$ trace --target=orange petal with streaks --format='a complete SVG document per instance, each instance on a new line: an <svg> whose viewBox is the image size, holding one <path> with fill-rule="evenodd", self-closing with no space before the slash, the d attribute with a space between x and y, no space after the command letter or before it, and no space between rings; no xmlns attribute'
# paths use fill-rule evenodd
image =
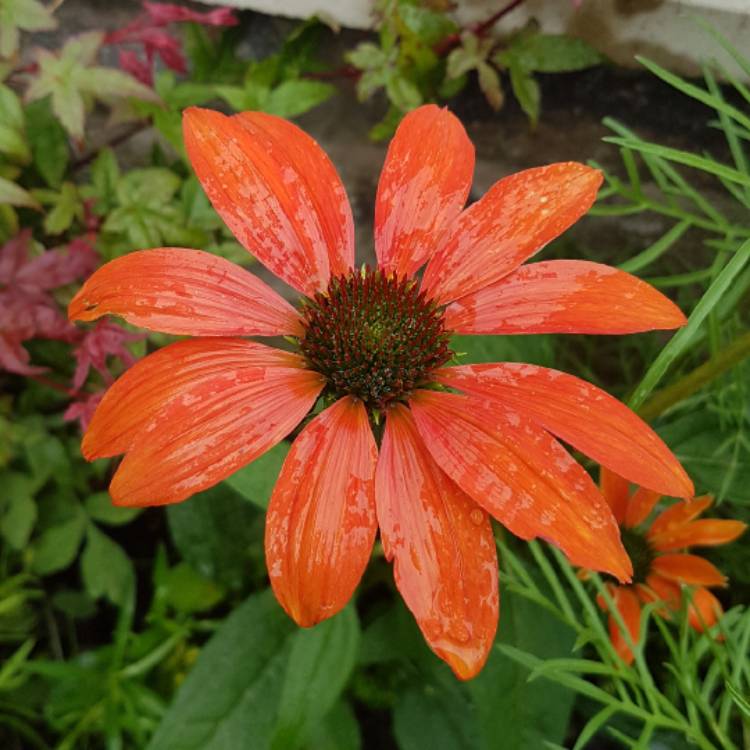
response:
<svg viewBox="0 0 750 750"><path fill-rule="evenodd" d="M704 587L697 587L691 593L691 600L688 606L688 621L691 626L699 632L703 632L716 624L723 613L723 609L721 604L717 598L711 591Z"/></svg>
<svg viewBox="0 0 750 750"><path fill-rule="evenodd" d="M656 535L668 529L672 529L696 518L708 508L712 503L714 499L710 496L706 495L692 499L674 503L656 517L652 523L647 534L649 539Z"/></svg>
<svg viewBox="0 0 750 750"><path fill-rule="evenodd" d="M331 273L343 273L352 267L354 254L353 225L349 203L339 177L327 157L314 140L294 125L272 115L255 112L229 117L215 111L190 107L183 114L183 130L186 150L195 171L211 203L241 244L278 276L300 292L309 296L327 287Z"/></svg>
<svg viewBox="0 0 750 750"><path fill-rule="evenodd" d="M118 315L134 325L170 334L202 336L298 335L301 331L298 314L284 299L260 279L228 260L199 250L176 248L160 248L129 253L102 266L86 281L69 305L68 313L71 320L92 321L106 314Z"/></svg>
<svg viewBox="0 0 750 750"><path fill-rule="evenodd" d="M301 626L308 627L334 615L346 605L359 582L369 560L377 528L375 506L375 476L377 450L364 405L351 397L344 397L313 419L296 438L284 463L268 507L265 538L266 561L272 587L278 600L289 615Z"/></svg>
<svg viewBox="0 0 750 750"><path fill-rule="evenodd" d="M114 502L119 505L152 505L178 502L219 482L278 443L297 425L313 405L323 384L319 375L304 369L296 356L242 339L196 339L172 344L137 362L110 387L98 407L83 440L82 451L88 460L126 452L109 488Z"/></svg>
<svg viewBox="0 0 750 750"><path fill-rule="evenodd" d="M701 519L678 525L660 533L650 535L649 540L654 547L661 551L672 551L691 546L714 546L726 544L736 540L748 527L742 522L734 520L714 519Z"/></svg>
<svg viewBox="0 0 750 750"><path fill-rule="evenodd" d="M526 260L567 229L586 213L593 203L603 178L600 171L575 162L565 162L526 170L500 180L478 201L467 208L448 229L426 268L422 286L427 295L442 304L449 303L494 283L514 271Z"/></svg>
<svg viewBox="0 0 750 750"><path fill-rule="evenodd" d="M600 491L612 510L614 517L621 526L624 522L627 507L630 499L630 482L619 475L602 466L600 469Z"/></svg>
<svg viewBox="0 0 750 750"><path fill-rule="evenodd" d="M686 318L676 305L655 288L636 277L607 265L585 261L553 260L524 265L499 281L458 299L446 308L445 327L462 334L532 334L545 333L624 334L661 329L673 329L686 324Z"/></svg>
<svg viewBox="0 0 750 750"><path fill-rule="evenodd" d="M663 496L659 493L640 487L639 487L632 496L626 510L625 527L632 528L638 526L646 520L659 500Z"/></svg>
<svg viewBox="0 0 750 750"><path fill-rule="evenodd" d="M616 606L627 629L631 642L636 646L640 639L640 626L641 606L637 595L631 586L626 587L614 587L613 597ZM611 642L616 651L626 664L630 664L634 659L634 655L629 646L621 629L614 616L610 613L608 623Z"/></svg>
<svg viewBox="0 0 750 750"><path fill-rule="evenodd" d="M424 445L408 408L397 404L388 413L376 474L376 505L381 537L387 560L393 560L396 584L431 648L448 663L460 679L471 679L481 670L492 646L498 622L498 569L495 543L488 515L442 472Z"/></svg>
<svg viewBox="0 0 750 750"><path fill-rule="evenodd" d="M585 381L557 370L519 363L493 363L444 368L435 372L434 379L441 383L496 402L519 412L604 466L637 484L666 495L687 497L693 494L693 485L680 463L654 431L633 412L606 392Z"/></svg>
<svg viewBox="0 0 750 750"><path fill-rule="evenodd" d="M675 611L679 609L681 601L681 589L680 584L662 577L654 573L650 573L646 579L646 587L652 591L653 595L649 600L664 602L669 610Z"/></svg>
<svg viewBox="0 0 750 750"><path fill-rule="evenodd" d="M460 214L470 191L474 166L474 149L460 121L446 109L426 104L410 112L403 118L390 144L378 185L375 209L375 245L379 266L389 274L395 273L402 277L414 274L436 249L441 234Z"/></svg>
<svg viewBox="0 0 750 750"><path fill-rule="evenodd" d="M666 554L657 556L652 564L652 570L659 575L670 580L681 583L708 586L726 586L726 578L717 567L704 558L689 554Z"/></svg>
<svg viewBox="0 0 750 750"><path fill-rule="evenodd" d="M575 565L610 573L624 582L633 574L631 563L620 541L618 527L609 507L586 472L557 441L518 412L482 400L445 392L417 391L410 402L419 433L438 465L477 503L516 535L524 539L543 538L559 547Z"/></svg>

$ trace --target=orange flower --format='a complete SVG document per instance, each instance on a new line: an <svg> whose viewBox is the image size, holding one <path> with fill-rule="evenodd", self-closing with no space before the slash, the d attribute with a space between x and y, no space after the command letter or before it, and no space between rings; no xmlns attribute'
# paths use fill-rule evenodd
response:
<svg viewBox="0 0 750 750"><path fill-rule="evenodd" d="M116 505L175 503L224 479L286 437L320 400L320 409L294 440L271 498L266 523L266 558L272 586L283 607L300 625L309 626L338 612L350 598L368 562L378 528L399 589L433 650L465 680L479 672L493 642L498 615L496 550L488 513L524 540L540 536L559 546L574 563L606 571L626 582L632 573L613 515L592 481L553 434L643 486L681 497L692 494L691 481L662 441L635 415L604 392L569 375L530 365L504 364L450 367L449 334L569 332L620 333L679 327L686 319L670 301L639 279L604 265L580 261L551 261L520 265L587 212L603 179L598 171L577 163L553 164L506 177L471 207L463 208L473 179L474 149L458 119L432 104L406 115L390 145L377 192L375 219L376 270L355 269L353 220L341 179L319 146L295 125L268 114L248 112L229 117L193 107L184 116L185 145L193 167L213 205L241 243L272 272L304 296L298 310L244 269L199 250L165 248L135 252L105 265L92 276L71 303L70 317L85 322L111 312L145 328L199 337L170 345L138 362L108 390L84 438L82 448L87 459L126 454L109 487ZM295 352L282 351L240 337L285 335L297 342ZM414 274L426 263L421 283Z"/></svg>
<svg viewBox="0 0 750 750"><path fill-rule="evenodd" d="M726 585L726 578L709 560L685 552L689 546L714 546L728 543L740 537L747 525L737 520L695 519L711 505L712 497L704 496L678 502L670 506L656 517L647 529L642 526L661 497L659 493L639 487L631 497L627 480L603 468L600 477L601 490L621 528L622 541L633 563L633 578L629 585L607 584L607 588L618 610L634 644L639 643L641 604L656 602L660 604L655 613L667 617L681 608L681 585L691 586L691 602L688 610L689 624L699 632L714 625L722 614L721 605L708 587ZM610 613L609 620L610 637L616 650L626 663L631 663L634 657L614 617ZM607 609L606 601L601 596L598 603L602 609Z"/></svg>

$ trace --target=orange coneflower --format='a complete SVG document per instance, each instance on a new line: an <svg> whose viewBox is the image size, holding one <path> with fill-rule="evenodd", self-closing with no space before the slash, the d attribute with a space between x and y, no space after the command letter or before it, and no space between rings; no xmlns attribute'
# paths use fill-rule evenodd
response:
<svg viewBox="0 0 750 750"><path fill-rule="evenodd" d="M218 482L283 439L319 404L320 409L294 440L270 501L266 526L266 558L272 586L284 609L306 627L336 613L347 603L366 568L378 525L386 555L394 564L395 581L431 647L464 679L476 674L488 656L498 619L496 551L488 513L524 540L540 536L559 546L574 563L605 571L626 582L632 573L614 518L593 482L553 434L643 486L678 496L692 495L691 481L662 441L633 413L596 387L549 369L514 364L450 367L449 334L569 332L620 333L679 327L686 320L677 307L647 284L614 268L578 260L521 264L587 212L603 179L598 171L577 163L560 163L525 171L499 181L481 200L464 209L472 179L475 151L458 119L432 104L407 114L390 145L377 191L375 223L376 270L355 268L352 215L340 177L318 144L293 124L268 114L248 112L229 117L193 107L184 116L185 145L193 167L213 205L241 243L269 269L303 295L298 310L244 269L199 250L165 248L135 252L105 265L91 277L70 305L70 317L87 321L112 312L137 325L169 333L202 337L170 345L138 362L109 389L84 436L82 450L89 459L126 453L109 487L115 504L142 505L177 502ZM239 337L292 336L296 351L282 351ZM415 274L427 263L421 283Z"/></svg>
<svg viewBox="0 0 750 750"><path fill-rule="evenodd" d="M679 611L682 604L681 588L684 584L692 588L688 610L689 625L700 632L716 623L722 612L721 604L708 588L727 584L724 575L708 560L687 552L687 548L694 546L714 546L728 543L740 537L747 525L737 520L697 519L713 502L709 495L674 503L654 518L648 526L644 525L660 498L660 493L638 487L631 497L628 480L603 468L600 477L601 490L621 528L622 542L633 564L633 578L628 585L606 584L609 593L622 618L633 644L637 644L640 636L641 604L657 603L656 614L666 616ZM626 663L631 663L634 656L614 617L609 614L610 637L616 650ZM598 601L602 609L607 609L606 601L601 596Z"/></svg>

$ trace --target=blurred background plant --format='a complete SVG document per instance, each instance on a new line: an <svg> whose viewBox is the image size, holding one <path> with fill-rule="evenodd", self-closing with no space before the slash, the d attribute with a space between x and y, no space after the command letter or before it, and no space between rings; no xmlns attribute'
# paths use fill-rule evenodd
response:
<svg viewBox="0 0 750 750"><path fill-rule="evenodd" d="M428 100L460 106L483 97L488 118L513 94L532 127L543 117L540 78L603 64L600 53L576 38L544 34L533 23L506 39L490 34L495 22L519 3L511 3L472 28L459 28L447 8L403 0L379 2L378 32L331 55L334 30L315 18L301 24L261 57L242 46L247 23L232 11L147 2L120 30L82 32L49 49L30 47L28 32L47 33L57 25L53 11L35 0L0 0L0 647L0 745L4 748L331 748L485 748L596 747L741 748L749 742L750 550L741 542L710 552L732 583L721 595L727 613L708 636L690 630L686 607L669 623L646 608L634 666L623 665L612 650L596 597L603 585L596 576L584 585L557 552L497 535L504 586L498 643L483 674L460 685L427 649L394 590L389 567L379 555L366 574L355 606L310 631L296 630L269 594L263 560L264 509L287 446L282 444L220 485L179 506L143 511L113 508L105 491L112 466L82 460L79 437L106 386L139 357L169 339L108 321L82 330L68 325L64 307L82 280L100 263L132 250L163 245L199 247L248 265L252 261L216 216L184 159L180 121L182 108L196 104L298 117L340 92L370 101L373 140L388 139L404 112ZM520 360L569 369L625 399L655 426L689 469L699 491L715 494L718 515L750 521L750 355L749 92L750 61L708 28L735 61L734 69L707 62L702 81L686 81L645 59L642 64L668 86L706 106L706 127L724 137L715 154L682 150L641 138L637 124L606 120L623 167L609 171L592 223L654 215L665 224L662 237L620 265L670 293L690 316L690 324L665 344L661 337L458 337L453 346L471 361ZM571 252L564 237L549 252L600 259L613 249L579 245ZM145 137L135 159L127 145Z"/></svg>

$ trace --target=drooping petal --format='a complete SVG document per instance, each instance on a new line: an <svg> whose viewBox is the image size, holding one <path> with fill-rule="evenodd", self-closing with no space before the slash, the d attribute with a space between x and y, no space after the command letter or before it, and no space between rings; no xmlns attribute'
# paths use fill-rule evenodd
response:
<svg viewBox="0 0 750 750"><path fill-rule="evenodd" d="M116 505L151 505L177 502L214 484L264 453L288 434L311 408L323 384L320 376L305 369L297 356L242 339L198 339L175 343L137 362L114 383L98 406L82 444L82 452L88 460L127 452L109 487Z"/></svg>
<svg viewBox="0 0 750 750"><path fill-rule="evenodd" d="M725 586L726 578L717 567L705 559L692 554L666 554L657 556L652 564L653 571L664 578L681 583L708 586Z"/></svg>
<svg viewBox="0 0 750 750"><path fill-rule="evenodd" d="M708 589L702 586L694 589L691 593L691 600L688 605L688 621L691 626L699 632L703 632L716 624L723 613L723 609L721 604L714 594Z"/></svg>
<svg viewBox="0 0 750 750"><path fill-rule="evenodd" d="M686 318L676 305L652 286L634 276L607 265L585 261L553 260L524 265L499 281L458 299L447 308L445 321L447 329L466 334L527 334L550 333L624 334L660 329L672 329L686 324Z"/></svg>
<svg viewBox="0 0 750 750"><path fill-rule="evenodd" d="M641 609L639 599L631 586L625 587L614 587L614 601L628 632L631 641L635 646L640 638L640 621ZM618 654L627 665L633 662L634 655L629 646L621 629L614 616L610 614L608 623L611 642Z"/></svg>
<svg viewBox="0 0 750 750"><path fill-rule="evenodd" d="M633 495L628 504L626 513L625 524L626 528L632 528L638 526L646 520L661 497L660 493L639 487Z"/></svg>
<svg viewBox="0 0 750 750"><path fill-rule="evenodd" d="M474 149L460 121L446 109L431 105L425 105L407 114L401 122L389 146L378 187L375 210L375 245L379 266L388 273L396 273L401 277L412 275L435 251L442 231L460 214L470 191L474 166Z"/></svg>
<svg viewBox="0 0 750 750"><path fill-rule="evenodd" d="M269 504L265 538L266 561L272 586L278 600L290 616L301 626L308 627L336 614L350 599L367 565L376 534L375 477L377 450L363 403L345 396L310 422L295 440L283 466Z"/></svg>
<svg viewBox="0 0 750 750"><path fill-rule="evenodd" d="M600 472L600 491L610 507L617 522L622 525L624 522L627 507L630 499L629 482L619 475L611 471L605 467L601 467Z"/></svg>
<svg viewBox="0 0 750 750"><path fill-rule="evenodd" d="M556 370L519 363L493 363L444 368L435 373L435 380L472 394L495 401L519 412L604 466L637 484L670 496L689 497L693 492L692 483L681 465L656 433L628 408L604 391L578 378Z"/></svg>
<svg viewBox="0 0 750 750"><path fill-rule="evenodd" d="M410 413L406 407L398 405L389 410L376 473L376 500L378 520L386 558L393 561L396 584L431 648L448 663L459 678L469 679L478 673L487 659L497 627L498 609L497 557L491 526L487 515L442 472L422 442Z"/></svg>
<svg viewBox="0 0 750 750"><path fill-rule="evenodd" d="M746 524L735 520L711 519L701 519L674 526L668 530L649 536L649 540L654 547L661 551L671 551L680 549L690 546L716 546L731 542L738 538L747 528Z"/></svg>
<svg viewBox="0 0 750 750"><path fill-rule="evenodd" d="M665 603L670 610L674 611L679 609L681 600L681 589L680 584L662 577L652 572L646 579L646 585L653 593L652 601L660 601Z"/></svg>
<svg viewBox="0 0 750 750"><path fill-rule="evenodd" d="M345 272L353 264L353 226L349 204L337 172L315 141L292 124L271 115L255 112L229 117L213 111L191 107L185 111L183 121L185 146L195 172L213 205L240 242L269 269L297 290L309 296L326 288L331 274Z"/></svg>
<svg viewBox="0 0 750 750"><path fill-rule="evenodd" d="M526 539L541 537L560 547L573 564L610 573L622 580L628 580L632 574L631 563L620 542L618 527L611 511L588 475L563 447L546 432L527 420L519 413L489 402L444 392L417 391L411 400L412 412L421 437L437 463L470 497L519 537Z"/></svg>
<svg viewBox="0 0 750 750"><path fill-rule="evenodd" d="M705 511L712 503L714 499L710 496L706 495L689 500L678 502L670 506L655 518L649 529L647 536L650 539L657 534L681 525L695 518Z"/></svg>
<svg viewBox="0 0 750 750"><path fill-rule="evenodd" d="M566 162L526 170L500 180L478 201L466 209L445 233L439 247L426 268L422 285L428 296L443 304L451 302L494 283L515 270L526 260L567 229L589 210L593 203L603 178L599 171L578 163Z"/></svg>
<svg viewBox="0 0 750 750"><path fill-rule="evenodd" d="M170 334L202 336L238 336L253 335L268 336L300 334L299 315L284 299L260 279L228 260L199 250L176 248L160 248L129 253L102 266L84 284L69 305L68 314L71 320L92 321L106 314L118 315L134 325Z"/></svg>

